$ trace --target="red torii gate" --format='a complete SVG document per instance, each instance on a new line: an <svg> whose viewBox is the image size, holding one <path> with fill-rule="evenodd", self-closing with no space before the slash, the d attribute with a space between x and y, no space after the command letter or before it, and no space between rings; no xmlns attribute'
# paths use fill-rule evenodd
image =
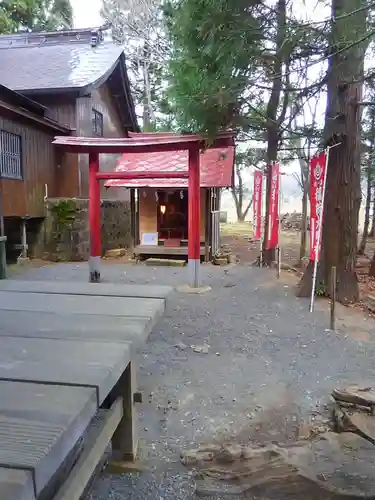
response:
<svg viewBox="0 0 375 500"><path fill-rule="evenodd" d="M161 178L165 179L188 178L188 285L193 288L199 288L200 284L200 164L199 154L201 149L207 147L206 140L201 136L193 134L180 135L172 133L151 133L135 135L131 138L107 138L65 137L61 136L55 137L53 144L67 152L84 153L89 154L89 217L90 241L89 281L95 283L100 281L101 238L100 205L100 181L112 179L157 179ZM144 172L100 172L99 155L103 153L112 154L164 152L188 150L189 154L188 172L160 172L156 173ZM234 133L221 133L215 140L211 147L225 147L234 145Z"/></svg>

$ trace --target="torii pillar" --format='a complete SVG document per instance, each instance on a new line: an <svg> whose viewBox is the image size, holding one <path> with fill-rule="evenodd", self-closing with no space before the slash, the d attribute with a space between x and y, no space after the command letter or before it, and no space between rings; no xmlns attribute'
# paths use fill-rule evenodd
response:
<svg viewBox="0 0 375 500"><path fill-rule="evenodd" d="M99 173L99 153L89 153L89 204L88 208L89 214L90 242L89 273L89 281L92 283L96 283L100 282L101 241L101 207L100 182L97 177Z"/></svg>
<svg viewBox="0 0 375 500"><path fill-rule="evenodd" d="M188 189L188 286L192 291L200 289L200 155L199 144L189 148ZM93 283L100 283L101 275L100 271L101 251L101 212L100 189L100 180L107 178L117 178L128 177L127 173L100 173L99 158L99 153L91 152L89 155L89 215L90 237L89 281ZM180 173L169 174L169 177L175 177L182 176ZM164 173L163 176L168 176L168 173ZM145 173L151 177L152 175Z"/></svg>
<svg viewBox="0 0 375 500"><path fill-rule="evenodd" d="M191 289L198 289L200 286L200 152L198 147L190 148L189 150L188 204L188 284Z"/></svg>

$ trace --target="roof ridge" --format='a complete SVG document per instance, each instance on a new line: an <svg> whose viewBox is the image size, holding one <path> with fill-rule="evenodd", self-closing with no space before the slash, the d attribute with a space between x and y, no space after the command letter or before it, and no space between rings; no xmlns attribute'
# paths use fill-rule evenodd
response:
<svg viewBox="0 0 375 500"><path fill-rule="evenodd" d="M51 32L24 32L4 35L0 35L0 49L19 48L24 48L40 46L52 46L76 43L79 44L90 43L92 47L95 47L104 40L104 32L109 28L106 26L97 28L75 29Z"/></svg>

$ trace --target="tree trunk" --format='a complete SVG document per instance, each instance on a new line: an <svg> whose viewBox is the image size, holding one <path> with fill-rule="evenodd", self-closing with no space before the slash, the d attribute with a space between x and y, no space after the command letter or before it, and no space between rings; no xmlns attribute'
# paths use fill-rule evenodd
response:
<svg viewBox="0 0 375 500"><path fill-rule="evenodd" d="M372 215L372 221L371 230L370 230L368 235L370 238L374 238L375 236L375 193L373 194Z"/></svg>
<svg viewBox="0 0 375 500"><path fill-rule="evenodd" d="M300 260L300 264L302 260L306 255L307 237L307 217L308 197L307 192L305 187L302 198L302 216L301 233L300 250L300 254L299 256Z"/></svg>
<svg viewBox="0 0 375 500"><path fill-rule="evenodd" d="M368 275L370 276L368 277L375 277L375 252L374 252L370 267Z"/></svg>
<svg viewBox="0 0 375 500"><path fill-rule="evenodd" d="M268 219L272 183L271 166L273 162L277 161L277 155L280 136L279 126L284 119L287 108L285 105L288 94L285 94L281 114L279 118L277 116L280 104L281 92L283 84L283 64L286 58L285 49L286 25L286 0L278 0L276 9L277 13L277 29L275 58L272 71L273 75L272 82L272 89L267 106L267 110L266 114L267 118L266 130L267 140L267 165L268 163L266 182L266 200L265 207L266 211L265 218L264 237L262 245L263 265L268 266L275 261L276 252L275 248L267 249L266 245L266 241L269 230L269 217Z"/></svg>
<svg viewBox="0 0 375 500"><path fill-rule="evenodd" d="M358 254L363 255L365 251L368 235L370 219L371 194L372 192L372 155L373 149L372 147L370 153L369 151L369 156L367 168L367 174L366 178L367 186L366 198L365 213L363 232L360 245L359 247Z"/></svg>
<svg viewBox="0 0 375 500"><path fill-rule="evenodd" d="M153 132L152 116L151 103L150 97L149 64L149 59L150 57L148 44L144 43L143 54L142 68L143 74L143 132Z"/></svg>
<svg viewBox="0 0 375 500"><path fill-rule="evenodd" d="M352 83L353 79L360 82L363 77L363 72L365 48L364 44L358 44L345 50L339 49L347 46L347 39L359 40L366 32L366 19L365 0L332 0L332 16L335 20L331 28L331 46L332 54L329 59L327 91L327 104L324 135L326 147L333 146L329 153L321 257L317 278L317 287L329 296L331 268L335 265L337 272L337 300L343 303L356 302L359 297L358 282L356 272L358 217L361 198L360 179L361 175L360 162L361 143L360 138L360 108L358 104L362 98L363 83ZM311 261L300 283L299 296L307 296L311 293L312 271L313 264ZM358 11L354 14L345 16L353 11Z"/></svg>
<svg viewBox="0 0 375 500"><path fill-rule="evenodd" d="M252 205L253 201L254 200L250 199L246 207L242 212L243 221L245 220L248 213Z"/></svg>
<svg viewBox="0 0 375 500"><path fill-rule="evenodd" d="M243 222L245 219L252 205L252 198L248 203L245 208L243 207L244 203L244 183L242 178L242 174L240 166L236 165L235 167L236 171L236 186L232 187L232 195L235 205L237 217L237 221Z"/></svg>
<svg viewBox="0 0 375 500"><path fill-rule="evenodd" d="M238 205L238 199L234 197L236 208L237 220L240 222L244 222L249 211L252 205L252 200L249 201L245 209L243 209L243 207Z"/></svg>

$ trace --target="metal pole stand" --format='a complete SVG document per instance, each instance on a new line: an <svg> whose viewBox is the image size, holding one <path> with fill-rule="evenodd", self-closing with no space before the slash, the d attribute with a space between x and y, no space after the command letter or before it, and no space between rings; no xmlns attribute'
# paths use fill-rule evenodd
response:
<svg viewBox="0 0 375 500"><path fill-rule="evenodd" d="M331 297L330 308L330 328L331 330L335 330L335 317L336 295L337 279L336 274L336 268L334 265L331 270L331 276L330 293Z"/></svg>
<svg viewBox="0 0 375 500"><path fill-rule="evenodd" d="M277 279L281 278L280 277L281 271L281 249L279 245L277 248Z"/></svg>

